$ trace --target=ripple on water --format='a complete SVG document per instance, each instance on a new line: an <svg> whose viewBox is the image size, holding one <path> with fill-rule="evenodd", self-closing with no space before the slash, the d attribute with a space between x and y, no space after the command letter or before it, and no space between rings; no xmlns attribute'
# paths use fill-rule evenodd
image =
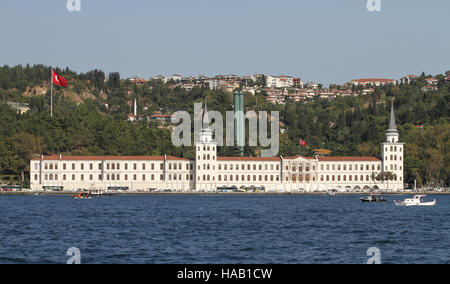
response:
<svg viewBox="0 0 450 284"><path fill-rule="evenodd" d="M450 196L437 196L439 206L431 209L397 209L393 203L364 205L354 196L340 196L333 198L322 196L165 196L119 197L82 201L58 197L18 197L0 196L0 211L5 222L0 222L0 236L3 245L0 249L0 263L65 263L67 259L66 252L69 247L80 247L83 263L338 263L365 263L368 248L375 246L381 249L384 263L449 263Z"/></svg>

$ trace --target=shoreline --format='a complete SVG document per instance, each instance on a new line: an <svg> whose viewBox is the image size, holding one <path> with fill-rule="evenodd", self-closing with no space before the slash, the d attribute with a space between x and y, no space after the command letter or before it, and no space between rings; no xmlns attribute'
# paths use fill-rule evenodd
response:
<svg viewBox="0 0 450 284"><path fill-rule="evenodd" d="M127 193L109 193L103 196L96 196L101 198L119 196L162 196L281 196L288 195L311 196L329 196L328 193L318 192L268 192L246 193L226 193L218 192L216 193L212 192L206 193L208 192L129 192ZM0 192L0 196L60 196L64 197L68 196L72 196L77 193L69 192ZM336 193L336 196L354 196L356 195L361 196L370 195L370 193L347 192L349 193ZM450 195L450 192L420 192L417 194L430 195ZM413 195L413 192L403 192L397 193L394 192L390 193L381 193L381 195L390 195L394 196L405 195Z"/></svg>

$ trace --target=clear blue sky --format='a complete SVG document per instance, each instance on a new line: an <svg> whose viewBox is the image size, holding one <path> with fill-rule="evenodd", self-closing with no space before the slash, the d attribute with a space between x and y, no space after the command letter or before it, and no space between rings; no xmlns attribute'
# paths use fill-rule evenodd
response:
<svg viewBox="0 0 450 284"><path fill-rule="evenodd" d="M69 13L66 9L66 0L1 0L0 5L0 65L41 64L70 68L78 72L85 72L99 67L106 72L119 71L123 77L137 75L146 78L157 74L170 75L175 73L184 75L247 74L261 73L270 74L287 74L301 77L305 81L314 81L325 84L346 82L358 77L385 77L397 79L406 74L420 74L423 70L428 74L443 73L450 69L450 0L381 0L383 12L369 12L366 8L366 0L225 0L166 0L162 1L140 0L82 0L82 12Z"/></svg>

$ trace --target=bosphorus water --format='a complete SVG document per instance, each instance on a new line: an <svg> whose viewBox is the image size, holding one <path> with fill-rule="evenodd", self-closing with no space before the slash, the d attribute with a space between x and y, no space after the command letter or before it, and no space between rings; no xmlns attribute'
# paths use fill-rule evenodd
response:
<svg viewBox="0 0 450 284"><path fill-rule="evenodd" d="M450 195L429 196L438 200L438 206L429 208L399 208L394 205L393 200L403 200L406 196L386 196L388 202L380 204L364 204L359 201L359 196L257 195L165 196L120 196L87 200L76 200L69 197L19 196L0 196L0 263L67 263L67 248L76 247L81 251L81 263L232 263L256 263L260 264L283 263L367 263L367 250L373 246L381 250L381 263L450 263Z"/></svg>

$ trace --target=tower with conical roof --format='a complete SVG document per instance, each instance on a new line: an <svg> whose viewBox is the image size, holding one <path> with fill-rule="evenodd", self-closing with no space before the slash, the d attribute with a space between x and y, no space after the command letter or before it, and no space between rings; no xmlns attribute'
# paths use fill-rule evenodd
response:
<svg viewBox="0 0 450 284"><path fill-rule="evenodd" d="M404 143L399 142L400 136L396 126L396 122L394 108L394 103L392 100L390 119L389 123L389 127L386 133L386 141L382 145L382 155L383 167L382 171L385 173L390 173L394 174L393 180L388 181L390 182L385 181L385 185L386 189L390 189L396 191L400 190L404 188Z"/></svg>
<svg viewBox="0 0 450 284"><path fill-rule="evenodd" d="M195 143L196 153L196 160L195 167L196 165L195 189L198 191L215 191L217 188L216 181L217 183L217 172L218 168L217 157L217 143L213 139L213 132L209 126L210 122L206 102L205 107L202 118L202 127L200 137L200 141Z"/></svg>

